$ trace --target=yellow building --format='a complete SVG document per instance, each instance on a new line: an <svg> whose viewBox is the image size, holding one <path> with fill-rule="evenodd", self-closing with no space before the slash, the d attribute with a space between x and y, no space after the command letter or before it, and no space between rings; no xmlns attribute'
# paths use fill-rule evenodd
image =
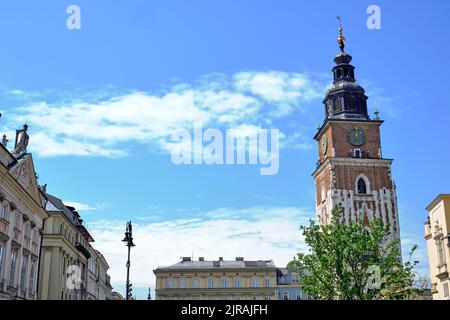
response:
<svg viewBox="0 0 450 320"><path fill-rule="evenodd" d="M82 220L75 208L64 204L60 199L45 192L47 199L46 208L50 218L46 219L43 237L39 284L39 299L46 300L105 300L110 298L111 287L110 278L107 274L109 267L103 255L92 247L93 238L84 225Z"/></svg>
<svg viewBox="0 0 450 320"><path fill-rule="evenodd" d="M429 213L428 220L425 225L425 238L427 242L431 283L431 291L434 300L450 300L450 281L449 274L450 252L450 194L441 194L426 208Z"/></svg>
<svg viewBox="0 0 450 320"><path fill-rule="evenodd" d="M272 260L267 260L247 261L240 257L228 262L222 258L214 261L206 261L200 257L198 261L194 261L189 257L184 257L180 262L168 267L158 267L154 272L156 279L156 300L182 300L186 299L195 300L272 300L276 298L275 294L276 290L277 269Z"/></svg>
<svg viewBox="0 0 450 320"><path fill-rule="evenodd" d="M46 193L47 200L46 209L50 216L45 223L43 235L42 252L39 283L39 299L46 300L83 300L87 299L87 271L88 261L90 257L89 246L89 242L93 241L92 237L83 225L78 213L73 207L65 206L63 202L58 198L50 194ZM72 277L73 281L68 281L74 285L67 285L68 277Z"/></svg>
<svg viewBox="0 0 450 320"><path fill-rule="evenodd" d="M24 125L23 129L17 130L14 150L10 152L7 148L8 141L4 135L0 148L0 300L9 299L36 300L37 281L41 239L41 233L47 214L45 210L45 196L39 187L31 154L26 151L29 139L27 132L28 126Z"/></svg>

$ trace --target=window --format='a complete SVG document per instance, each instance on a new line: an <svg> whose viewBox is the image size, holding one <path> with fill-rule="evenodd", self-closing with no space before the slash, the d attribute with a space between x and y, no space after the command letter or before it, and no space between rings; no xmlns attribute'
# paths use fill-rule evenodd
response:
<svg viewBox="0 0 450 320"><path fill-rule="evenodd" d="M354 149L354 157L357 158L362 158L362 153L361 149Z"/></svg>
<svg viewBox="0 0 450 320"><path fill-rule="evenodd" d="M285 300L289 300L289 292L285 291L283 293L283 299Z"/></svg>
<svg viewBox="0 0 450 320"><path fill-rule="evenodd" d="M326 199L326 192L325 181L324 179L321 183L321 199L323 203Z"/></svg>
<svg viewBox="0 0 450 320"><path fill-rule="evenodd" d="M172 289L174 286L173 279L167 279L167 283L166 284L167 288Z"/></svg>
<svg viewBox="0 0 450 320"><path fill-rule="evenodd" d="M358 194L367 194L367 188L366 183L363 178L360 178L358 181L357 186Z"/></svg>
<svg viewBox="0 0 450 320"><path fill-rule="evenodd" d="M200 280L198 279L193 279L192 282L192 288L200 288Z"/></svg>
<svg viewBox="0 0 450 320"><path fill-rule="evenodd" d="M265 288L269 288L270 286L270 279L266 279L265 278L264 283Z"/></svg>
<svg viewBox="0 0 450 320"><path fill-rule="evenodd" d="M438 267L440 267L444 265L445 263L444 251L443 246L443 241L441 240L441 236L439 236L436 240L437 253L438 257Z"/></svg>
<svg viewBox="0 0 450 320"><path fill-rule="evenodd" d="M38 243L38 233L37 229L34 228L32 232L32 241L36 243Z"/></svg>
<svg viewBox="0 0 450 320"><path fill-rule="evenodd" d="M221 282L221 288L227 288L227 279L222 279Z"/></svg>
<svg viewBox="0 0 450 320"><path fill-rule="evenodd" d="M20 213L17 213L16 216L15 223L15 227L18 229L20 229L21 223L21 217Z"/></svg>
<svg viewBox="0 0 450 320"><path fill-rule="evenodd" d="M252 283L252 287L255 288L259 288L259 279L257 278L253 278Z"/></svg>
<svg viewBox="0 0 450 320"><path fill-rule="evenodd" d="M208 288L214 288L214 279L210 278L209 280L208 278Z"/></svg>
<svg viewBox="0 0 450 320"><path fill-rule="evenodd" d="M11 257L10 274L10 279L9 284L11 287L15 287L15 276L17 260L17 253L14 249L11 253Z"/></svg>
<svg viewBox="0 0 450 320"><path fill-rule="evenodd" d="M9 219L9 208L8 204L5 204L5 203L1 205L0 210L0 219L2 219L8 221Z"/></svg>
<svg viewBox="0 0 450 320"><path fill-rule="evenodd" d="M25 292L26 290L26 282L27 264L28 260L27 259L24 255L22 258L22 264L20 278L20 287L21 291Z"/></svg>
<svg viewBox="0 0 450 320"><path fill-rule="evenodd" d="M339 112L340 110L340 100L337 98L336 97L333 101L333 111L335 112Z"/></svg>
<svg viewBox="0 0 450 320"><path fill-rule="evenodd" d="M448 283L444 283L443 285L444 297L447 297L445 298L449 297L449 287Z"/></svg>
<svg viewBox="0 0 450 320"><path fill-rule="evenodd" d="M356 108L356 101L354 97L352 96L351 95L348 99L348 109L351 110L355 110Z"/></svg>
<svg viewBox="0 0 450 320"><path fill-rule="evenodd" d="M0 243L0 275L4 274L3 273L4 254L5 249L5 245L2 243Z"/></svg>
<svg viewBox="0 0 450 320"><path fill-rule="evenodd" d="M339 69L337 71L337 78L341 78L342 76L342 71L343 70Z"/></svg>
<svg viewBox="0 0 450 320"><path fill-rule="evenodd" d="M240 288L241 286L241 282L239 278L236 278L234 281L234 287L236 288Z"/></svg>
<svg viewBox="0 0 450 320"><path fill-rule="evenodd" d="M25 225L24 232L25 236L29 238L31 237L31 227L29 223L26 223Z"/></svg>
<svg viewBox="0 0 450 320"><path fill-rule="evenodd" d="M296 299L298 300L302 300L302 296L300 291L297 291L296 294Z"/></svg>
<svg viewBox="0 0 450 320"><path fill-rule="evenodd" d="M185 280L186 279L183 278L179 279L179 288L185 289L184 288L186 287Z"/></svg>

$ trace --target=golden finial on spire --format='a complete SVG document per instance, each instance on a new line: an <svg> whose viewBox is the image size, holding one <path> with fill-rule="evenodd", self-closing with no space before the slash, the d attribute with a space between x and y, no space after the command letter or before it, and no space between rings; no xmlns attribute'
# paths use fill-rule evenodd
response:
<svg viewBox="0 0 450 320"><path fill-rule="evenodd" d="M338 15L337 18L339 22L339 35L337 39L338 41L341 52L344 52L345 44L345 37L343 35L343 30L342 26L341 19Z"/></svg>

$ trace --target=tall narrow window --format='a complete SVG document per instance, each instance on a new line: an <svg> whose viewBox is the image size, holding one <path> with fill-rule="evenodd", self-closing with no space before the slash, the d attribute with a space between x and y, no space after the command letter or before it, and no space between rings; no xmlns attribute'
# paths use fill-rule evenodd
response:
<svg viewBox="0 0 450 320"><path fill-rule="evenodd" d="M270 286L270 279L266 279L265 278L264 283L265 288L269 288Z"/></svg>
<svg viewBox="0 0 450 320"><path fill-rule="evenodd" d="M192 282L192 288L196 288L194 289L200 288L200 280L198 279L193 279Z"/></svg>
<svg viewBox="0 0 450 320"><path fill-rule="evenodd" d="M26 282L27 264L27 257L23 256L22 259L22 263L20 277L20 287L21 291L25 292L26 290Z"/></svg>
<svg viewBox="0 0 450 320"><path fill-rule="evenodd" d="M449 287L448 283L444 283L443 286L444 296L445 298L449 297Z"/></svg>
<svg viewBox="0 0 450 320"><path fill-rule="evenodd" d="M180 288L184 289L185 287L185 279L181 278L183 279L179 279L179 288Z"/></svg>
<svg viewBox="0 0 450 320"><path fill-rule="evenodd" d="M358 181L357 185L358 189L358 193L361 194L367 194L367 188L366 183L363 178L360 178Z"/></svg>
<svg viewBox="0 0 450 320"><path fill-rule="evenodd" d="M30 268L29 282L28 287L29 293L32 295L34 295L34 283L35 271L35 267L34 262L32 262Z"/></svg>
<svg viewBox="0 0 450 320"><path fill-rule="evenodd" d="M15 223L15 227L18 229L20 229L21 223L21 216L18 212L16 215Z"/></svg>
<svg viewBox="0 0 450 320"><path fill-rule="evenodd" d="M351 110L355 110L356 108L356 102L354 97L352 96L351 95L348 99L348 109Z"/></svg>
<svg viewBox="0 0 450 320"><path fill-rule="evenodd" d="M167 279L167 287L168 289L172 289L174 287L173 284L173 279Z"/></svg>
<svg viewBox="0 0 450 320"><path fill-rule="evenodd" d="M210 278L208 281L208 288L214 288L214 279Z"/></svg>
<svg viewBox="0 0 450 320"><path fill-rule="evenodd" d="M8 204L2 204L0 208L0 219L2 219L8 221L9 219L9 208Z"/></svg>
<svg viewBox="0 0 450 320"><path fill-rule="evenodd" d="M0 275L3 275L3 271L4 257L5 246L4 244L0 242Z"/></svg>
<svg viewBox="0 0 450 320"><path fill-rule="evenodd" d="M325 181L324 179L321 183L321 199L323 203L326 199L326 192Z"/></svg>
<svg viewBox="0 0 450 320"><path fill-rule="evenodd" d="M333 101L333 111L335 112L339 112L340 110L340 100L337 98L336 97Z"/></svg>
<svg viewBox="0 0 450 320"><path fill-rule="evenodd" d="M227 283L228 285L227 279L222 279L221 282L221 288L227 288Z"/></svg>
<svg viewBox="0 0 450 320"><path fill-rule="evenodd" d="M259 279L257 278L253 278L252 280L252 284L253 288L259 288Z"/></svg>
<svg viewBox="0 0 450 320"><path fill-rule="evenodd" d="M438 267L440 267L444 265L445 264L445 260L443 246L443 242L439 237L437 240L436 238L436 243L438 259Z"/></svg>
<svg viewBox="0 0 450 320"><path fill-rule="evenodd" d="M237 278L234 280L235 284L235 286L234 284L235 288L240 288L241 287L241 283L239 278Z"/></svg>
<svg viewBox="0 0 450 320"><path fill-rule="evenodd" d="M17 262L17 251L13 250L11 253L11 257L10 274L9 284L11 287L15 287L16 266Z"/></svg>
<svg viewBox="0 0 450 320"><path fill-rule="evenodd" d="M26 223L24 229L24 233L26 237L30 238L31 236L31 227L29 223Z"/></svg>

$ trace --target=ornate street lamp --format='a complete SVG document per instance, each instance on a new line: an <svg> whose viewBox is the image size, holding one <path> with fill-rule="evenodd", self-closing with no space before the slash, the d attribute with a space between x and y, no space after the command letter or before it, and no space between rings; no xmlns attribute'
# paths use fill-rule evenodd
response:
<svg viewBox="0 0 450 320"><path fill-rule="evenodd" d="M129 280L130 266L130 249L135 246L133 242L132 231L132 226L131 221L128 221L126 227L125 238L121 241L126 242L126 246L128 247L128 257L126 265L127 269L126 291L126 300L130 300L132 296L132 285Z"/></svg>

